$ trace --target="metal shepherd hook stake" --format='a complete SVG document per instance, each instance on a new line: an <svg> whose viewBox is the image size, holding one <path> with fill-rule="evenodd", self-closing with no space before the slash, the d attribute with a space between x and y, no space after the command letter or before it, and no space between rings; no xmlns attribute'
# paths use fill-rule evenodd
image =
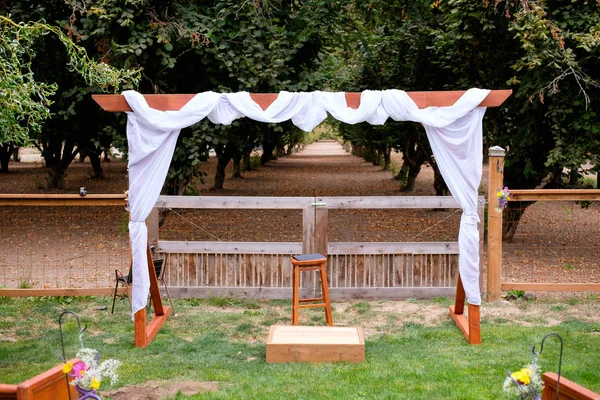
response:
<svg viewBox="0 0 600 400"><path fill-rule="evenodd" d="M62 359L65 363L67 360L65 352L65 348L63 332L62 325L62 318L67 314L73 315L76 319L78 327L78 336L80 347L83 348L83 344L82 337L83 333L88 327L81 328L81 324L78 315L71 311L68 310L63 312L60 316L58 321L59 323L60 336L62 351ZM65 375L67 385L69 385L69 379L68 375ZM71 399L71 392L72 391L68 390L69 399Z"/></svg>
<svg viewBox="0 0 600 400"><path fill-rule="evenodd" d="M535 351L535 345L532 344L530 345L533 356L533 360L537 363L537 357L541 354L543 350L544 342L547 338L551 336L555 336L559 339L560 343L559 361L557 377L556 399L559 400L560 386L561 368L562 364L563 346L563 341L560 335L556 333L552 332L546 335L545 335L541 342L539 353Z"/></svg>

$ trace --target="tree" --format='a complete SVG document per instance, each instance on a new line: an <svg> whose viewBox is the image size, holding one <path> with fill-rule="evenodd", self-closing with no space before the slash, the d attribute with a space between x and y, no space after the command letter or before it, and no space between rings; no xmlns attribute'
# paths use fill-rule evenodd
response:
<svg viewBox="0 0 600 400"><path fill-rule="evenodd" d="M554 188L564 186L563 171L566 167L572 175L581 176L580 166L588 159L598 166L598 135L600 128L595 109L600 99L598 57L600 22L600 3L576 0L569 2L555 1L483 1L453 0L442 4L441 10L445 18L444 30L437 30L436 48L440 56L445 55L445 61L440 65L444 72L454 77L455 87L475 86L495 88L510 86L515 92L503 108L489 112L485 122L488 143L506 147L505 184L512 189L531 188ZM511 238L528 203L510 202L505 214L503 230L505 239Z"/></svg>
<svg viewBox="0 0 600 400"><path fill-rule="evenodd" d="M140 65L144 67L144 77L140 86L140 91L160 93L166 92L193 93L210 90L226 92L269 92L309 90L325 78L316 71L328 27L323 21L333 21L337 10L337 1L324 1L310 0L299 2L285 0L248 2L179 0L172 2L144 0L108 0L91 7L82 2L76 8L72 28L74 35L103 51L100 56L119 66ZM263 140L263 148L274 140L273 130L258 123L252 128L245 124L245 130L217 128L209 124L200 124L194 128L194 140L180 140L175 157L178 161L177 173L169 172L170 177L177 176L180 183L194 181L183 176L196 169L181 166L185 160L198 166L201 158L187 157L182 154L204 154L194 149L207 145L214 148L221 162L228 162L250 152L258 140ZM274 150L281 144L275 141Z"/></svg>
<svg viewBox="0 0 600 400"><path fill-rule="evenodd" d="M64 71L64 65L68 66L67 70L81 77L83 86L94 86L103 91L118 91L121 87L134 84L139 80L139 70L120 70L102 62L96 62L88 56L86 49L74 43L71 38L55 26L47 24L42 20L34 22L16 22L6 16L0 15L0 27L2 34L0 38L0 54L4 55L0 60L2 68L0 84L0 157L3 172L8 169L8 158L14 147L28 144L44 133L44 125L57 110L53 110L54 96L58 89L58 84L49 77L40 76L36 63L48 62L51 54L61 59L56 67ZM25 16L20 10L28 5L34 10L33 15L40 9L33 5L25 2L12 9L19 16ZM43 51L40 42L53 43L51 51ZM40 52L44 53L42 57L35 58ZM57 52L63 46L66 52ZM62 179L55 173L58 182ZM67 142L65 147L69 148L71 143ZM61 143L54 147L63 148ZM53 41L45 40L51 37Z"/></svg>

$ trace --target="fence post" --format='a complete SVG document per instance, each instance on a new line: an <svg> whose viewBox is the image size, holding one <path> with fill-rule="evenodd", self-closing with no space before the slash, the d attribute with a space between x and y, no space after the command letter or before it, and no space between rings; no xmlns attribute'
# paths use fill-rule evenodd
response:
<svg viewBox="0 0 600 400"><path fill-rule="evenodd" d="M314 203L315 215L315 240L314 244L315 248L315 252L327 256L328 252L328 238L327 234L328 228L328 211L327 207L325 203L319 200Z"/></svg>
<svg viewBox="0 0 600 400"><path fill-rule="evenodd" d="M315 236L315 206L308 206L303 209L303 217L302 226L303 230L302 243L302 254L312 254L315 250L315 246L314 242Z"/></svg>
<svg viewBox="0 0 600 400"><path fill-rule="evenodd" d="M487 258L487 301L492 302L496 301L500 298L501 290L502 247L502 213L494 211L498 204L497 192L503 189L503 174L505 150L497 146L489 148L489 170L488 193L488 235Z"/></svg>
<svg viewBox="0 0 600 400"><path fill-rule="evenodd" d="M159 233L159 215L158 208L154 207L148 216L146 220L147 229L148 233L148 245L150 246L154 245L154 246L158 247Z"/></svg>
<svg viewBox="0 0 600 400"><path fill-rule="evenodd" d="M479 265L480 272L479 281L479 287L481 292L484 292L484 275L481 271L485 271L484 257L483 256L485 248L484 249L485 237L484 233L485 229L485 212L486 202L485 197L479 197L478 200L478 212L479 220L478 224L479 238L479 252L480 256Z"/></svg>

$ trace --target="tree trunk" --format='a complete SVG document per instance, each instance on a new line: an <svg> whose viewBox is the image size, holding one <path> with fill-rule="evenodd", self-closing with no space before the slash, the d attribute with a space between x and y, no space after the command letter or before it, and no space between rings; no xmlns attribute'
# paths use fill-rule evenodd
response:
<svg viewBox="0 0 600 400"><path fill-rule="evenodd" d="M402 191L411 192L415 190L415 188L416 180L421 169L421 164L414 164L416 165L411 165L408 170L408 173L405 186Z"/></svg>
<svg viewBox="0 0 600 400"><path fill-rule="evenodd" d="M57 167L61 160L62 148L62 141L60 140L52 139L47 142L43 142L41 150L45 163L45 167L53 169Z"/></svg>
<svg viewBox="0 0 600 400"><path fill-rule="evenodd" d="M0 144L0 172L9 172L9 164L10 158L15 148L12 143L3 143L5 144Z"/></svg>
<svg viewBox="0 0 600 400"><path fill-rule="evenodd" d="M245 149L244 148L243 161L244 171L249 171L253 170L252 166L251 165L251 150Z"/></svg>
<svg viewBox="0 0 600 400"><path fill-rule="evenodd" d="M64 148L62 153L62 157L56 165L50 172L50 178L48 181L48 188L57 188L61 189L64 188L64 180L66 175L66 171L68 167L74 159L77 154L78 154L78 150L75 150L75 143L69 140L65 142Z"/></svg>
<svg viewBox="0 0 600 400"><path fill-rule="evenodd" d="M232 177L240 179L244 177L242 175L241 172L241 162L242 158L241 154L237 154L232 157L233 161L233 173Z"/></svg>
<svg viewBox="0 0 600 400"><path fill-rule="evenodd" d="M278 146L277 149L276 154L276 158L283 157L286 155L286 151L284 146Z"/></svg>
<svg viewBox="0 0 600 400"><path fill-rule="evenodd" d="M400 182L400 187L403 188L405 187L407 180L408 173L409 169L408 163L407 163L403 160L401 167L397 175L395 177L394 175L394 180L399 180Z"/></svg>
<svg viewBox="0 0 600 400"><path fill-rule="evenodd" d="M426 161L427 157L425 152L418 143L413 140L405 142L403 153L403 164L401 170L404 169L403 175L400 186L400 190L408 192L414 191L416 180L423 164Z"/></svg>
<svg viewBox="0 0 600 400"><path fill-rule="evenodd" d="M437 165L434 161L431 165L434 171L434 183L433 185L436 192L436 196L446 196L450 195L450 192L447 186Z"/></svg>
<svg viewBox="0 0 600 400"><path fill-rule="evenodd" d="M225 170L232 157L228 148L222 145L217 145L219 146L215 146L215 150L217 157L218 162L215 174L213 189L223 189L224 185L225 175Z"/></svg>
<svg viewBox="0 0 600 400"><path fill-rule="evenodd" d="M508 206L504 209L503 213L502 236L503 241L511 243L518 227L520 220L524 213L527 207L535 203L531 201L512 201L508 202ZM489 212L495 212L494 210Z"/></svg>
<svg viewBox="0 0 600 400"><path fill-rule="evenodd" d="M362 156L365 161L370 162L374 165L376 165L376 162L374 161L376 158L375 150L373 146L369 145L364 147L362 152Z"/></svg>
<svg viewBox="0 0 600 400"><path fill-rule="evenodd" d="M103 169L101 163L101 153L97 155L93 154L88 155L90 159L91 164L94 171L94 175L93 178L96 179L101 179L105 178L104 174L103 173Z"/></svg>
<svg viewBox="0 0 600 400"><path fill-rule="evenodd" d="M576 168L575 170L571 170L569 173L569 187L573 188L578 186L580 175Z"/></svg>
<svg viewBox="0 0 600 400"><path fill-rule="evenodd" d="M13 151L13 161L16 162L20 162L21 160L20 161L19 151L20 147L16 146Z"/></svg>
<svg viewBox="0 0 600 400"><path fill-rule="evenodd" d="M384 168L382 168L386 171L389 171L391 168L391 148L387 147L384 152Z"/></svg>
<svg viewBox="0 0 600 400"><path fill-rule="evenodd" d="M273 143L269 142L263 142L263 152L261 156L261 165L263 165L267 163L273 159L273 151L275 150L275 146Z"/></svg>
<svg viewBox="0 0 600 400"><path fill-rule="evenodd" d="M371 162L373 166L379 166L381 162L381 154L376 146L372 146L370 151L372 155Z"/></svg>

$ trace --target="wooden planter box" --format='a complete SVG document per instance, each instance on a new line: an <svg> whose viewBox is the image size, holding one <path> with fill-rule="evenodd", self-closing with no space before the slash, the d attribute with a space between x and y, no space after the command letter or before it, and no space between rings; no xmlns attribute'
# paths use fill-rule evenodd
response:
<svg viewBox="0 0 600 400"><path fill-rule="evenodd" d="M559 395L558 400L600 400L600 394L596 393L569 380L561 376L560 379ZM542 400L555 400L557 391L557 374L547 372L542 375L542 380L544 383L544 388L542 394Z"/></svg>
<svg viewBox="0 0 600 400"><path fill-rule="evenodd" d="M46 371L17 385L7 384L0 384L0 399L5 400L62 400L77 399L79 396L74 386L69 385L65 373L62 371L63 363ZM76 363L79 359L71 359L70 363ZM71 395L69 398L69 391Z"/></svg>
<svg viewBox="0 0 600 400"><path fill-rule="evenodd" d="M266 347L266 361L270 363L303 362L349 362L353 363L364 362L365 358L365 349L363 333L361 327L311 326L291 326L273 325L270 329Z"/></svg>

